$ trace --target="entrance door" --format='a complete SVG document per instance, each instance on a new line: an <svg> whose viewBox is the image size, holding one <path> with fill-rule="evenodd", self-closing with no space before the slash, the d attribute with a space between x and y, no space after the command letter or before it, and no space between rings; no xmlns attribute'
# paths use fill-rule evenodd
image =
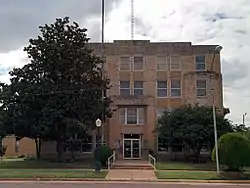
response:
<svg viewBox="0 0 250 188"><path fill-rule="evenodd" d="M132 140L132 158L140 158L140 140Z"/></svg>
<svg viewBox="0 0 250 188"><path fill-rule="evenodd" d="M131 142L131 140L124 140L124 155L123 153L125 159L126 158L131 158L132 149L131 145L132 147Z"/></svg>
<svg viewBox="0 0 250 188"><path fill-rule="evenodd" d="M137 137L141 135L130 136L124 135L123 144L123 155L124 159L139 159L141 155L141 147L140 138Z"/></svg>

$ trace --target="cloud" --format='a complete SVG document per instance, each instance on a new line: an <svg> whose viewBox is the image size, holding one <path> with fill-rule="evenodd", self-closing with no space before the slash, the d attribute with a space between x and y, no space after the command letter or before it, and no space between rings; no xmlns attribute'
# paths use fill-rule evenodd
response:
<svg viewBox="0 0 250 188"><path fill-rule="evenodd" d="M224 88L224 102L225 106L230 108L231 114L227 117L238 123L242 123L242 114L250 110L250 90L248 89L250 81L250 76L248 73L250 69L249 61L250 57L250 11L249 0L239 0L235 1L221 0L190 0L186 1L180 0L135 0L135 15L136 19L135 26L135 39L149 39L152 41L190 41L194 44L218 44L223 46L222 57L222 68ZM107 35L106 33L107 40L118 39L130 39L130 2L125 0L117 9L112 11L110 15L109 21L106 25ZM113 28L117 28L114 33ZM248 117L245 122L248 123Z"/></svg>
<svg viewBox="0 0 250 188"><path fill-rule="evenodd" d="M249 0L239 0L235 1L221 0L190 0L186 1L182 0L135 0L135 39L145 39L153 41L190 41L194 44L218 44L223 46L222 55L222 66L224 89L224 102L225 106L230 108L231 113L228 117L236 123L242 123L242 114L250 111L250 90L248 89L250 81L250 75L246 74L250 71L250 66L249 62L250 56L250 11ZM72 1L60 0L48 1L36 0L38 1L24 0L18 4L15 0L10 0L4 5L0 5L0 20L3 24L0 31L0 38L1 42L0 49L14 49L26 43L29 37L36 36L37 32L37 26L46 23L50 23L54 21L55 17L69 15L74 20L80 22L82 26L89 28L88 32L94 41L100 40L100 1L94 0L76 0ZM115 39L131 39L130 4L130 0L123 0L121 3L116 0L109 0L109 14L106 14L105 35L105 41L112 41ZM8 58L5 62L21 65L23 56L21 52L16 52L19 56L10 52L0 57L0 63L3 57ZM1 64L1 70L8 70L11 66L6 64L3 69ZM250 115L246 117L246 123L250 124ZM0 79L7 79L5 75L1 75ZM99 6L95 6L98 2ZM17 4L13 5L14 1Z"/></svg>
<svg viewBox="0 0 250 188"><path fill-rule="evenodd" d="M82 20L83 23L92 17L100 17L101 5L101 1L99 0L55 0L51 1L43 0L23 0L21 1L11 0L0 1L0 21L1 25L0 36L0 52L7 52L11 50L16 50L21 47L27 44L29 38L37 36L38 32L38 26L46 23L50 23L54 22L55 18L69 16L73 20L77 21ZM113 0L105 0L106 8L106 12L109 12L112 7ZM118 2L121 0L115 0ZM97 38L99 37L93 36Z"/></svg>

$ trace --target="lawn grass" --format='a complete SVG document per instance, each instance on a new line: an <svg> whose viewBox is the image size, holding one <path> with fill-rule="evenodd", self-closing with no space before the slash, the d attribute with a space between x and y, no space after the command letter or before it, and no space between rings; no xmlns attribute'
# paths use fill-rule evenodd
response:
<svg viewBox="0 0 250 188"><path fill-rule="evenodd" d="M246 171L242 177L230 177L224 176L222 173L220 177L218 177L216 171L156 171L155 173L158 179L166 179L164 180L171 179L179 179L186 180L184 179L195 180L250 180L250 173L247 172Z"/></svg>
<svg viewBox="0 0 250 188"><path fill-rule="evenodd" d="M94 169L94 162L93 160L89 160L72 162L64 162L62 163L54 162L46 160L37 161L35 160L30 160L18 158L14 159L4 159L4 160L0 162L0 169Z"/></svg>
<svg viewBox="0 0 250 188"><path fill-rule="evenodd" d="M157 170L196 170L201 171L199 170L208 171L212 171L216 170L216 164L211 162L207 163L194 163L176 162L171 161L169 162L158 162L156 165Z"/></svg>
<svg viewBox="0 0 250 188"><path fill-rule="evenodd" d="M192 171L186 172L188 171L157 171L155 172L158 179L186 179L201 180L218 179L216 172L210 171L201 171L203 172L197 171Z"/></svg>
<svg viewBox="0 0 250 188"><path fill-rule="evenodd" d="M7 169L0 169L0 178L18 178L22 179L29 178L96 178L103 179L106 177L107 171L96 172L88 170L81 170L73 169L75 170L65 169L55 169L51 170L45 169L11 169L13 170Z"/></svg>

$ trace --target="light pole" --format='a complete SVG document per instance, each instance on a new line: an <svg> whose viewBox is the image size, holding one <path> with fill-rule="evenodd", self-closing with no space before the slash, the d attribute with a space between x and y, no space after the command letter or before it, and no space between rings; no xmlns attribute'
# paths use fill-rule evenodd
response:
<svg viewBox="0 0 250 188"><path fill-rule="evenodd" d="M98 148L100 144L99 141L100 143L100 139L99 128L101 127L102 123L102 121L98 118L95 122L97 129L97 146Z"/></svg>
<svg viewBox="0 0 250 188"><path fill-rule="evenodd" d="M214 92L214 88L212 88L212 98L213 102L212 100L213 106L213 117L214 133L215 147L216 163L217 174L219 177L220 172L219 163L218 146L218 142L217 127L216 116L215 101ZM220 46L216 46L214 50L213 60L211 65L210 74L210 83L211 81L213 71L214 73L213 69L213 65L215 61L215 56L217 51L219 53L222 49L222 47Z"/></svg>
<svg viewBox="0 0 250 188"><path fill-rule="evenodd" d="M242 121L243 125L245 125L245 118L247 114L248 113L244 113L243 116L243 123Z"/></svg>

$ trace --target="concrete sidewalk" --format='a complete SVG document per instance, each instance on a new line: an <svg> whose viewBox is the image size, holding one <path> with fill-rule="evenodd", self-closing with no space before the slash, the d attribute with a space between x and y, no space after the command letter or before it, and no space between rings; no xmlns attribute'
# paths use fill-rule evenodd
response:
<svg viewBox="0 0 250 188"><path fill-rule="evenodd" d="M110 170L109 170L107 175L105 179L108 180L129 180L133 181L133 180L150 181L156 181L157 179L153 170L120 170L112 169Z"/></svg>

